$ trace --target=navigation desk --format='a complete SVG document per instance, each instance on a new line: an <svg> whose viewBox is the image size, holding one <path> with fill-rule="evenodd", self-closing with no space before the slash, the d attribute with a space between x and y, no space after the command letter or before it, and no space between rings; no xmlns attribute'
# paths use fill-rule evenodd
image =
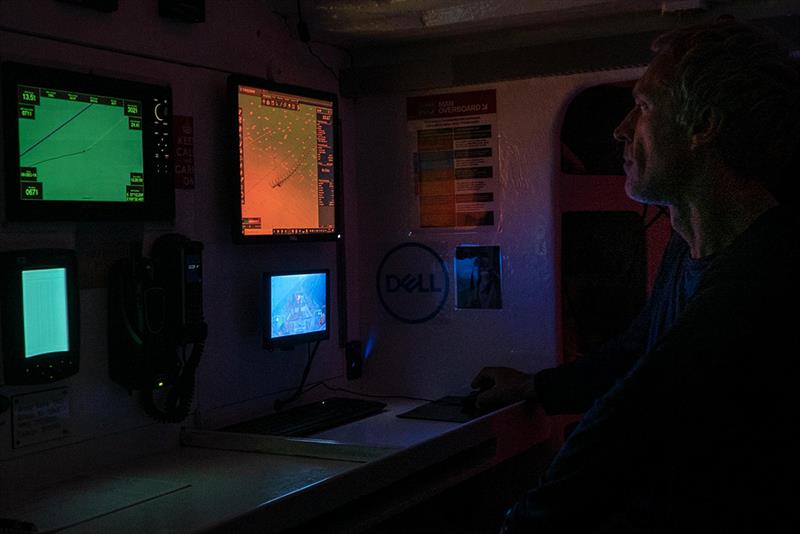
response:
<svg viewBox="0 0 800 534"><path fill-rule="evenodd" d="M437 515L446 516L446 495L471 482L484 486L486 495L475 495L478 504L488 505L487 494L499 499L495 506L507 506L507 499L529 486L549 457L549 420L522 402L463 424L399 418L395 416L421 404L413 401L391 401L386 412L303 439L245 435L184 429L182 447L75 478L49 488L18 492L14 502L1 505L0 516L33 522L40 531L129 533L174 532L367 532L374 528L384 532L388 523L400 530L402 521L436 521L423 511L427 503L436 502ZM464 494L456 497L463 516ZM474 495L475 487L465 490Z"/></svg>

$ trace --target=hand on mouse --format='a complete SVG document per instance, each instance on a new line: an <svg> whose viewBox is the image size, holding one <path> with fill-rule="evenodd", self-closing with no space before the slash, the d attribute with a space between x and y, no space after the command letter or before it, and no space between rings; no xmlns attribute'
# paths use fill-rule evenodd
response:
<svg viewBox="0 0 800 534"><path fill-rule="evenodd" d="M529 374L507 367L486 367L472 380L471 387L481 390L475 401L477 409L494 409L523 400L535 400L533 375Z"/></svg>

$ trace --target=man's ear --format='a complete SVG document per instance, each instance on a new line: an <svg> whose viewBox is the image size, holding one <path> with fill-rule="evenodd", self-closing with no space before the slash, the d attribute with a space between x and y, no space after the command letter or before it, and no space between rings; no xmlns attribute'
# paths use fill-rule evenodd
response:
<svg viewBox="0 0 800 534"><path fill-rule="evenodd" d="M699 120L692 126L690 134L690 149L693 150L699 147L710 145L716 138L721 128L722 118L721 114L714 108L709 107L705 109L701 115Z"/></svg>

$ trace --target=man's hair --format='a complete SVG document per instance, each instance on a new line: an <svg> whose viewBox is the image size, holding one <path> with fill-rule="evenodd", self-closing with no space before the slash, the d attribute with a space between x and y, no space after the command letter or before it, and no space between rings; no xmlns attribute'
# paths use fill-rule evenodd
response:
<svg viewBox="0 0 800 534"><path fill-rule="evenodd" d="M653 52L672 56L674 68L669 84L679 123L692 132L712 108L721 120L716 145L725 164L743 177L761 181L776 195L780 195L795 153L800 149L800 71L787 46L775 34L747 23L725 20L713 24L672 31L657 38L652 45Z"/></svg>

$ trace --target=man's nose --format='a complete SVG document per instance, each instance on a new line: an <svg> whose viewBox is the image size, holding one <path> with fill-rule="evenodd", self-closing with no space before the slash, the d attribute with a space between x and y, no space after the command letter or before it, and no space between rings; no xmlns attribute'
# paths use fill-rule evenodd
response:
<svg viewBox="0 0 800 534"><path fill-rule="evenodd" d="M613 136L617 141L624 142L630 142L632 139L631 131L632 133L632 120L633 110L627 114L620 123L613 131Z"/></svg>

